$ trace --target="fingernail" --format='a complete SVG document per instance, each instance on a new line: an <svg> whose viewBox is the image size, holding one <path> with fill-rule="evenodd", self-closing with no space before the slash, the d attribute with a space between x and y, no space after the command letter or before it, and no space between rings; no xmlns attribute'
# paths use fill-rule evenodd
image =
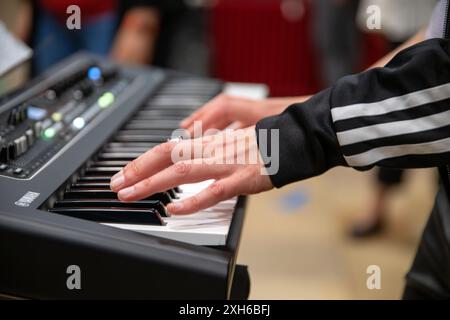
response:
<svg viewBox="0 0 450 320"><path fill-rule="evenodd" d="M123 174L122 171L120 171L111 178L111 182L110 185L113 190L118 188L122 185L123 185L125 179Z"/></svg>
<svg viewBox="0 0 450 320"><path fill-rule="evenodd" d="M169 204L167 208L169 211L170 212L175 212L180 210L184 207L183 206L181 202L176 202Z"/></svg>
<svg viewBox="0 0 450 320"><path fill-rule="evenodd" d="M180 122L180 126L184 128L185 127L186 127L189 122L189 119L185 119Z"/></svg>
<svg viewBox="0 0 450 320"><path fill-rule="evenodd" d="M127 198L131 196L135 191L134 185L130 187L126 188L119 191L118 196L121 198Z"/></svg>

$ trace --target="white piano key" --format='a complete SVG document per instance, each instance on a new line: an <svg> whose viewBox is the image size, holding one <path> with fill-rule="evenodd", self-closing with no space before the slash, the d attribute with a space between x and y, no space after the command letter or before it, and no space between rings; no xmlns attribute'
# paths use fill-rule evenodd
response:
<svg viewBox="0 0 450 320"><path fill-rule="evenodd" d="M174 215L162 219L166 222L166 226L154 226L134 224L123 224L105 223L105 225L111 226L166 238L198 245L225 245L235 206L237 201L237 197L221 202L210 208L188 215ZM180 199L175 200L174 202L183 200L195 194L208 187L214 180L209 180L203 182L183 185L179 187L183 192L179 193Z"/></svg>

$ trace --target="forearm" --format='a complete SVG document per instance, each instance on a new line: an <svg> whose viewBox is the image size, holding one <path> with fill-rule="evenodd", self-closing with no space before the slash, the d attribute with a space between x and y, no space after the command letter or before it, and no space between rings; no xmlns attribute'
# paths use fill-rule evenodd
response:
<svg viewBox="0 0 450 320"><path fill-rule="evenodd" d="M425 38L426 28L423 28L420 30L413 36L408 40L384 56L368 68L369 69L375 68L378 67L383 67L397 54L401 51L422 41L426 39Z"/></svg>
<svg viewBox="0 0 450 320"><path fill-rule="evenodd" d="M450 107L447 102L450 97L450 41L433 39L424 42L401 52L383 68L378 68L342 78L331 88L325 90L305 102L291 106L280 115L261 120L257 125L257 129L278 129L280 137L279 145L280 171L271 177L273 184L279 187L291 182L315 176L337 165L346 165L362 170L377 166L397 168L409 168L432 167L447 164L450 160Z"/></svg>
<svg viewBox="0 0 450 320"><path fill-rule="evenodd" d="M274 111L269 115L273 115L278 114L282 112L289 106L296 103L301 103L307 100L312 96L310 95L306 95L304 96L290 97L274 98L270 98L266 100L266 102L270 110Z"/></svg>
<svg viewBox="0 0 450 320"><path fill-rule="evenodd" d="M379 67L383 67L398 53L404 49L414 45L426 39L425 38L426 29L424 28L419 30L415 35L398 47L384 56L367 69ZM289 106L296 103L301 103L309 99L312 95L305 95L305 96L274 98L267 99L267 104L271 107L273 111L272 115L274 115L282 112Z"/></svg>
<svg viewBox="0 0 450 320"><path fill-rule="evenodd" d="M25 42L27 42L29 38L31 30L33 14L33 10L31 1L25 0L21 0L18 5L17 14L17 18L14 27L14 34L20 39Z"/></svg>

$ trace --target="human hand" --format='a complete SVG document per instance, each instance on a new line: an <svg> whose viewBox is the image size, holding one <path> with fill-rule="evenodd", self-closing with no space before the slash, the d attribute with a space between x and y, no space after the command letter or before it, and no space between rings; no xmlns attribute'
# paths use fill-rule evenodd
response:
<svg viewBox="0 0 450 320"><path fill-rule="evenodd" d="M201 128L203 132L209 129L214 129L223 130L236 121L237 125L233 129L250 127L254 125L263 118L280 113L291 104L307 100L309 96L263 99L257 100L244 98L221 94L210 101L190 116L181 122L180 126L188 131L192 136L194 133L194 122L201 122Z"/></svg>
<svg viewBox="0 0 450 320"><path fill-rule="evenodd" d="M126 12L122 22L118 30L111 49L110 54L111 58L118 62L128 64L133 64L137 65L142 64L148 64L152 62L154 51L155 42L159 31L159 25L160 21L159 12L155 9L151 7L138 6Z"/></svg>
<svg viewBox="0 0 450 320"><path fill-rule="evenodd" d="M111 179L111 189L118 193L118 198L125 202L143 199L155 193L161 192L186 183L193 183L211 179L216 180L208 188L187 199L169 204L166 209L173 214L187 214L199 211L240 194L254 194L274 188L266 171L259 154L254 126L242 130L225 131L218 134L194 139L167 142L153 148L128 164ZM230 153L229 149L235 151Z"/></svg>
<svg viewBox="0 0 450 320"><path fill-rule="evenodd" d="M194 132L194 122L201 120L202 130L215 129L221 130L226 128L232 123L236 121L239 122L238 128L244 128L255 124L256 122L265 117L269 110L264 100L257 100L238 97L224 94L220 94L202 107L190 116L181 122L180 126L188 131L192 136Z"/></svg>

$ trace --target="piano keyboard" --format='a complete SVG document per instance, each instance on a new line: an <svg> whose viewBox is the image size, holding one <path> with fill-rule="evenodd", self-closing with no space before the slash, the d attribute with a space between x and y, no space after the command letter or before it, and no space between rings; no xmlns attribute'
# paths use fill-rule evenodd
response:
<svg viewBox="0 0 450 320"><path fill-rule="evenodd" d="M59 199L55 201L48 211L72 217L94 221L107 225L198 245L225 245L237 198L223 202L212 208L187 216L169 216L165 208L167 204L178 201L195 194L206 188L211 181L180 186L171 190L153 195L143 200L130 203L123 203L117 200L117 194L109 189L110 178L129 162L158 144L168 140L174 130L178 129L180 121L204 104L218 92L220 85L215 82L186 77L171 80L162 87L160 91L147 102L134 115L101 149L78 176L72 178Z"/></svg>
<svg viewBox="0 0 450 320"><path fill-rule="evenodd" d="M161 69L123 67L92 55L80 53L62 61L0 104L0 279L0 295L44 299L54 298L65 299L182 298L199 299L230 298L233 286L236 260L244 218L245 197L224 201L211 208L187 216L169 216L164 208L168 203L182 200L206 187L211 181L180 186L132 203L123 203L117 200L117 195L109 189L110 178L127 163L158 144L167 140L182 120L222 90L222 83L216 80L196 78ZM66 284L67 268L73 264L82 269L82 290L68 290Z"/></svg>

